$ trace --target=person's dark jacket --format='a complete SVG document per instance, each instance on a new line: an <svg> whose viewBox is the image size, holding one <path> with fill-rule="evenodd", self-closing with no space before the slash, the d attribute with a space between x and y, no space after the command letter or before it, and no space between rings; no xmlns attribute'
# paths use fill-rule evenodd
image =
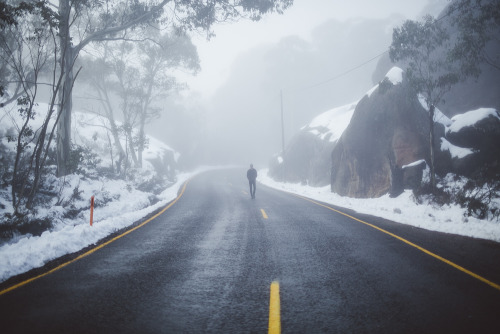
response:
<svg viewBox="0 0 500 334"><path fill-rule="evenodd" d="M247 177L249 181L255 181L257 177L257 173L256 169L252 168L250 168L247 172Z"/></svg>

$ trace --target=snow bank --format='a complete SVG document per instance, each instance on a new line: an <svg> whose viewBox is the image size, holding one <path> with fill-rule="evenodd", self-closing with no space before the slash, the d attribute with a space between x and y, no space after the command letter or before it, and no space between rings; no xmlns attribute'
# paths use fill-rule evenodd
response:
<svg viewBox="0 0 500 334"><path fill-rule="evenodd" d="M174 199L181 185L190 177L206 169L202 169L190 174L181 174L177 176L177 182L155 197L152 192L138 190L133 185L151 181L153 166L145 160L143 169L137 170L133 177L136 181L116 180L101 177L83 178L77 175L68 175L62 180L50 175L46 178L45 183L57 190L59 195L46 208L38 207L36 215L37 219L50 219L53 224L52 229L38 236L27 235L19 236L0 246L0 281L43 265L50 261L66 254L75 252L95 243L116 231L128 226ZM109 137L106 129L109 125L107 119L94 114L75 112L72 122L74 143L87 146L102 159L101 166L112 164L109 154ZM6 132L22 123L15 103L2 108L0 127L0 133ZM180 155L163 142L148 136L149 144L144 153L144 158L160 157L170 150L176 160ZM40 103L35 110L39 116L30 123L35 131L41 126L41 122L48 108L48 104ZM0 210L0 214L14 212L7 194L10 189L6 188L0 192L0 199L5 205ZM89 226L89 209L91 196L95 196L94 226ZM68 206L77 214L74 218L67 218ZM7 143L3 143L14 149L14 143ZM61 186L64 181L65 187Z"/></svg>
<svg viewBox="0 0 500 334"><path fill-rule="evenodd" d="M438 207L424 204L420 205L415 202L411 191L406 191L396 198L391 198L387 195L373 199L358 199L340 196L330 191L330 186L318 188L304 185L277 182L269 177L266 170L260 170L259 175L259 182L276 189L308 197L319 201L354 210L360 213L368 214L384 218L408 225L435 231L491 240L500 242L500 223L481 220L470 217L464 219L464 210L456 205L449 205Z"/></svg>
<svg viewBox="0 0 500 334"><path fill-rule="evenodd" d="M83 220L69 221L64 224L59 224L51 231L47 231L39 236L30 236L19 239L15 243L3 245L0 249L0 282L4 281L10 277L44 265L52 260L67 254L76 252L88 246L95 244L100 240L119 230L128 226L144 217L175 199L180 188L187 180L197 174L212 168L205 167L191 173L179 174L176 183L158 196L160 201L153 205L149 206L149 202L143 203L134 196L138 194L133 194L124 187L120 187L120 200L112 202L108 206L94 209L94 223L91 227L89 223L89 212Z"/></svg>
<svg viewBox="0 0 500 334"><path fill-rule="evenodd" d="M90 147L94 153L98 153L102 161L101 165L107 165L111 164L111 160L109 156L109 139L112 135L107 131L110 127L109 120L102 116L90 113L73 112L73 133L74 143ZM181 155L168 145L161 141L149 135L146 135L148 144L143 153L143 168L151 170L154 169L147 160L164 157L166 151L171 151L176 162ZM126 147L126 140L122 135L120 140L122 147ZM121 122L116 122L117 126L121 126Z"/></svg>

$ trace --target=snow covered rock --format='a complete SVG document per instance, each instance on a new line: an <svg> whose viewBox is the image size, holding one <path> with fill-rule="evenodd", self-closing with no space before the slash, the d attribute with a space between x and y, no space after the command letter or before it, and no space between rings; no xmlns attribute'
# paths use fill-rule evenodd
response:
<svg viewBox="0 0 500 334"><path fill-rule="evenodd" d="M379 197L389 192L394 181L404 182L404 171L401 167L426 158L427 154L427 140L428 136L427 113L405 80L402 71L397 68L392 68L388 73L385 79L367 93L363 99L357 105L349 125L344 132L332 152L331 185L332 191L345 196L361 198ZM400 188L405 185L400 185L395 188Z"/></svg>
<svg viewBox="0 0 500 334"><path fill-rule="evenodd" d="M285 180L290 182L306 184L314 186L324 186L330 184L330 168L331 164L330 153L338 140L349 123L357 103L356 102L327 111L317 116L308 124L301 128L300 132L293 137L286 148L285 158L280 156L272 159L269 165L269 175L276 180Z"/></svg>
<svg viewBox="0 0 500 334"><path fill-rule="evenodd" d="M441 147L441 151L448 151L451 157L451 170L456 173L463 175L469 176L486 166L499 168L498 165L500 154L500 148L498 144L500 141L500 117L497 111L492 108L480 108L463 114L455 115L451 120L451 124L446 127L446 138L442 138Z"/></svg>
<svg viewBox="0 0 500 334"><path fill-rule="evenodd" d="M446 136L447 140L453 144L461 147L465 147L477 150L493 149L497 147L500 139L500 117L497 111L492 108L482 108L470 111L463 114L455 115L452 119L452 124L447 127Z"/></svg>

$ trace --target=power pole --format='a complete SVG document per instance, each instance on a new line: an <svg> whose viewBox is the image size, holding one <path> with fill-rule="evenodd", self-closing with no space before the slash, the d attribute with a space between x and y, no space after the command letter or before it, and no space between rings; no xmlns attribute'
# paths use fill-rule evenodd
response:
<svg viewBox="0 0 500 334"><path fill-rule="evenodd" d="M285 158L285 140L284 125L284 121L283 102L283 94L282 90L280 90L281 108L281 118L282 138L282 155L283 163L282 161L283 167L282 165L283 175L283 181L285 181L285 166L284 162Z"/></svg>

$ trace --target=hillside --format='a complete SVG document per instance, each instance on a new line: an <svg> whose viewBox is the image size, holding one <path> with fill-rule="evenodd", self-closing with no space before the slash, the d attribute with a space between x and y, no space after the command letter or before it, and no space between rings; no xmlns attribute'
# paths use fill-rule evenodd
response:
<svg viewBox="0 0 500 334"><path fill-rule="evenodd" d="M33 210L15 218L12 204L11 187L5 180L11 177L16 144L8 139L14 135L22 120L18 115L16 105L2 108L2 120L0 124L0 149L3 168L0 177L4 181L0 188L0 243L11 243L20 239L38 236L47 231L57 231L70 226L89 225L90 196L95 197L94 221L98 222L116 218L118 211L122 215L151 207L163 199L162 193L177 181L176 161L180 155L167 145L152 137L148 137L148 146L144 152L143 168L130 168L120 174L113 166L119 158L113 148L105 120L99 116L77 112L73 115L73 140L75 152L79 153L80 161L78 169L64 178L56 178L54 174L54 159L49 155L48 161ZM40 127L42 117L36 117L32 122L35 135ZM47 105L41 103L36 107L37 115L44 115ZM29 144L26 150L30 150L33 144Z"/></svg>

